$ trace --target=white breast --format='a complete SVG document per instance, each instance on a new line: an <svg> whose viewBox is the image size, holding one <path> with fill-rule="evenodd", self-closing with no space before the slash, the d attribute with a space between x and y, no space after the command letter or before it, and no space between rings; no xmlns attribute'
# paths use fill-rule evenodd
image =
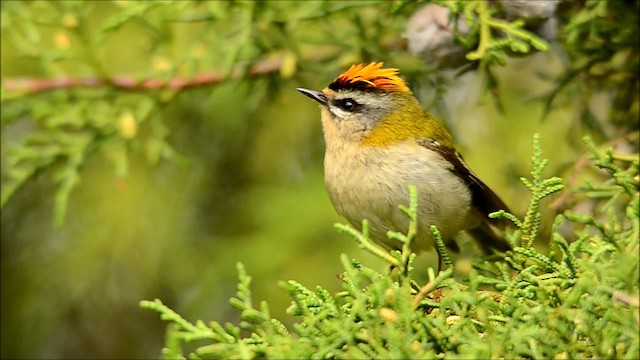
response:
<svg viewBox="0 0 640 360"><path fill-rule="evenodd" d="M398 248L400 244L392 243L386 236L388 229L406 233L409 219L398 210L398 204L409 205L408 185L412 184L416 185L418 192L419 218L419 230L413 251L429 250L433 243L429 226L436 225L445 240L449 240L459 232L476 225L470 222L471 194L461 179L451 172L449 164L436 153L413 142L408 141L389 147L368 147L353 143L342 143L338 146L328 146L325 155L325 183L329 196L337 211L355 227L360 228L363 218L368 218L371 238L389 248Z"/></svg>

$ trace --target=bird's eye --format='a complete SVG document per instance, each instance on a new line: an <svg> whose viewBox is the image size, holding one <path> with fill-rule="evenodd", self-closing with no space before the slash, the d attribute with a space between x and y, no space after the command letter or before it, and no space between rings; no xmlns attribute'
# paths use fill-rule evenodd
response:
<svg viewBox="0 0 640 360"><path fill-rule="evenodd" d="M342 99L337 101L336 103L337 107L338 107L343 110L348 112L352 112L356 110L358 108L359 104L355 101L353 99L347 98L349 99Z"/></svg>

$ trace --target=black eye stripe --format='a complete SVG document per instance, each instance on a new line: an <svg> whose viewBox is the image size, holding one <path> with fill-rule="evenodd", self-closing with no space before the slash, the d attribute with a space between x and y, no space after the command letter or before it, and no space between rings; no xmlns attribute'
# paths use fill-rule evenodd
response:
<svg viewBox="0 0 640 360"><path fill-rule="evenodd" d="M360 108L361 105L354 100L350 98L346 98L344 99L339 99L334 101L334 105L344 111L351 112L353 112Z"/></svg>

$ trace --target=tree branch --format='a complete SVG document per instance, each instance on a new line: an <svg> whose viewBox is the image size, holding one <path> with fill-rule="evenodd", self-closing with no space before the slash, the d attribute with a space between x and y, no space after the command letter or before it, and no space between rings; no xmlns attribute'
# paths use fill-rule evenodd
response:
<svg viewBox="0 0 640 360"><path fill-rule="evenodd" d="M166 89L178 90L200 86L216 84L224 80L238 78L243 75L241 67L235 66L228 77L220 73L213 72L197 74L192 78L188 78L177 76L166 80L162 79L149 79L140 81L131 76L118 76L111 78L72 78L66 77L54 79L40 78L10 78L4 80L2 86L8 91L24 91L28 93L36 93L49 91L59 89L64 89L82 87L94 88L95 87L110 86L119 89L136 91L141 90ZM246 75L251 76L263 75L276 72L280 70L283 61L280 59L270 59L258 62L249 67Z"/></svg>

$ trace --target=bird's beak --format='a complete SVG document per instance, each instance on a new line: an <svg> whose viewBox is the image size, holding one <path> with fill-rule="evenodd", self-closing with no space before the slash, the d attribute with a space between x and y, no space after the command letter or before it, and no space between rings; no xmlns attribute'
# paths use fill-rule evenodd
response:
<svg viewBox="0 0 640 360"><path fill-rule="evenodd" d="M297 88L298 91L323 105L327 105L327 97L321 92L316 91L303 88Z"/></svg>

